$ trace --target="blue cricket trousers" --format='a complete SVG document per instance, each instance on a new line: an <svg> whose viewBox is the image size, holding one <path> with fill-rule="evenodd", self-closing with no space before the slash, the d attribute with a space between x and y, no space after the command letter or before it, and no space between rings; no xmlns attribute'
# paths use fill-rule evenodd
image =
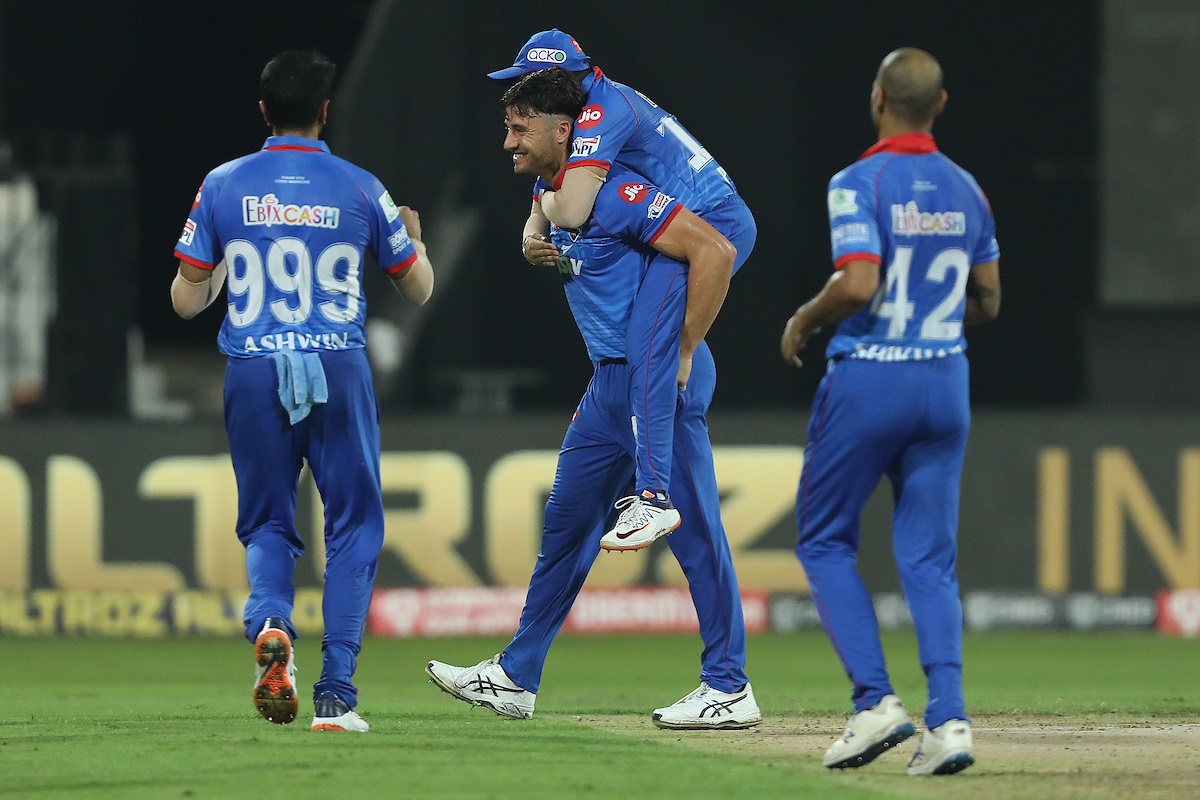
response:
<svg viewBox="0 0 1200 800"><path fill-rule="evenodd" d="M626 338L630 377L629 401L636 444L634 489L636 493L662 491L672 496L672 439L677 375L679 366L679 339L684 309L677 304L681 284L686 296L687 266L660 255L652 261L634 302ZM702 217L731 241L737 250L734 268L735 274L750 254L756 241L757 229L753 216L742 199L735 194Z"/></svg>
<svg viewBox="0 0 1200 800"><path fill-rule="evenodd" d="M528 691L538 692L546 656L599 552L599 540L612 502L624 492L633 476L634 443L629 423L629 366L621 364L598 366L563 441L551 495L546 506L543 538L517 632L502 654L501 666L516 683ZM745 675L746 641L739 589L721 519L718 492L705 416L715 387L715 366L706 344L695 353L692 377L687 390L679 394L674 421L674 456L676 471L673 499L684 521L666 540L686 575L699 620L702 640L701 679L720 691L733 692L748 682Z"/></svg>
<svg viewBox="0 0 1200 800"><path fill-rule="evenodd" d="M244 613L246 638L254 640L267 617L280 617L290 624L294 598L294 562L306 549L295 525L298 475L306 459L324 503L326 562L323 602L324 632L322 673L314 688L314 696L332 691L354 708L358 692L352 683L384 534L378 410L368 361L364 349L320 352L329 390L328 403L315 405L309 415L292 427L279 399L276 368L271 358L228 359L224 393L225 421L238 488L237 535L246 547L250 594Z"/></svg>
<svg viewBox="0 0 1200 800"><path fill-rule="evenodd" d="M860 512L883 475L889 478L894 488L893 548L905 597L915 625L921 663L929 689L924 723L930 730L950 719L966 719L962 686L962 613L955 567L960 478L970 423L967 358L960 355L926 361L884 363L847 359L831 362L815 396L797 499L798 552L825 628L853 686L852 697L856 712L872 707L892 691L871 598L856 568Z"/></svg>

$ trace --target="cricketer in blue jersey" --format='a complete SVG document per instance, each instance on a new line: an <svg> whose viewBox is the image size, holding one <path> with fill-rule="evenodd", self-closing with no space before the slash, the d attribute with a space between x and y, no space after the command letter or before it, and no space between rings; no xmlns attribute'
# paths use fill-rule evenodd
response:
<svg viewBox="0 0 1200 800"><path fill-rule="evenodd" d="M639 174L705 220L727 238L736 250L733 272L737 271L749 256L758 234L754 220L729 175L676 118L635 89L610 79L592 63L573 37L556 29L535 33L519 51L512 66L488 74L497 81L508 81L537 70L558 66L574 74L585 95L585 104L575 122L575 135L565 171L535 197L523 234L522 254L533 264L553 264L559 256L547 238L551 223L565 229L577 229L587 220L609 170L616 164ZM624 507L608 537L649 529L654 537L670 531L680 517L671 504L670 423L674 401L670 396L650 394L648 408L642 409L643 386L633 386L635 433L639 446L633 496L621 500ZM679 386L686 385L692 356L701 339L690 335L690 326L684 328L678 351L673 350L651 364L651 374L674 373ZM714 309L701 307L697 297L711 296L711 287L700 285L706 276L694 273L689 277L688 318L716 314ZM656 436L662 448L648 447L645 438Z"/></svg>
<svg viewBox="0 0 1200 800"><path fill-rule="evenodd" d="M191 318L213 302L227 274L228 304L217 344L228 358L224 392L225 422L238 489L237 535L245 546L250 592L244 615L246 637L255 643L256 669L253 697L257 710L272 723L291 723L298 713L293 647L294 562L306 548L294 525L298 475L306 460L324 503L326 558L321 675L314 686L314 730L367 731L368 725L355 711L358 693L352 681L384 532L377 403L365 351L363 276L368 252L406 298L421 305L429 299L434 281L415 211L395 205L381 183L369 173L333 155L318 138L325 123L335 66L317 53L291 51L277 56L262 70L260 108L273 133L261 150L221 165L206 175L174 253L181 263L171 291L174 308L183 318Z"/></svg>
<svg viewBox="0 0 1200 800"><path fill-rule="evenodd" d="M780 346L784 359L799 366L798 349L820 327L840 322L827 348L828 368L814 399L797 502L798 552L825 628L851 682L854 712L843 736L830 747L823 762L829 768L860 767L915 733L915 727L890 683L870 595L856 569L860 512L883 475L894 486L893 547L906 600L913 619L928 690L924 735L906 770L913 775L956 773L974 763L972 734L962 689L962 612L955 569L959 488L970 420L964 326L993 319L999 312L999 255L990 205L972 176L938 151L930 130L946 102L940 65L925 51L903 48L884 58L873 85L870 104L880 140L855 163L832 178L827 199L836 271L819 294L799 308L786 326Z"/></svg>
<svg viewBox="0 0 1200 800"><path fill-rule="evenodd" d="M729 279L734 249L718 232L642 176L616 167L598 196L593 216L578 230L555 229L551 237L561 252L557 265L567 298L595 371L565 436L545 514L541 546L516 634L500 655L465 669L431 660L426 673L441 689L460 699L517 719L531 718L547 654L599 552L601 527L610 506L633 477L634 436L629 424L629 388L634 368L629 359L638 310L637 294L652 292L664 324L679 328L685 308L688 270L720 267ZM653 724L666 728L746 728L762 720L745 672L745 634L739 589L720 515L720 503L705 417L715 386L715 366L707 347L701 341L687 388L679 393L674 416L674 455L677 472L675 499L690 524L666 540L688 579L704 645L699 687L674 704L653 711ZM550 180L561 171L572 134L570 124L584 101L576 83L561 69L529 74L505 94L506 149L514 154L514 172Z"/></svg>

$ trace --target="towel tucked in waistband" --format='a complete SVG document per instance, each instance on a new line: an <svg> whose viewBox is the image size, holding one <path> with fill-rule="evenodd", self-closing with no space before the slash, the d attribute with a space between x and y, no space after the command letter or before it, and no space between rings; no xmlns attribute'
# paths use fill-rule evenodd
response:
<svg viewBox="0 0 1200 800"><path fill-rule="evenodd" d="M304 353L284 348L271 354L270 358L275 362L278 380L278 394L281 404L288 413L290 424L294 425L307 417L315 404L328 402L328 388L326 376L319 356L315 353Z"/></svg>

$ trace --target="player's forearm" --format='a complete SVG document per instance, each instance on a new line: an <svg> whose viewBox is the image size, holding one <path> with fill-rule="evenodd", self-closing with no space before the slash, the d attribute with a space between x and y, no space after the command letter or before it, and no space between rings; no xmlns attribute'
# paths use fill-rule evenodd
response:
<svg viewBox="0 0 1200 800"><path fill-rule="evenodd" d="M821 291L797 310L794 317L805 331L814 331L838 323L862 309L870 299L872 293L865 293L865 287L856 286L846 271L838 271L831 276Z"/></svg>
<svg viewBox="0 0 1200 800"><path fill-rule="evenodd" d="M680 342L681 357L688 358L693 354L707 334L715 320L726 298L732 274L734 253L725 249L713 248L691 262L689 272L686 309Z"/></svg>
<svg viewBox="0 0 1200 800"><path fill-rule="evenodd" d="M191 279L184 276L182 267L171 284L171 297L174 310L181 318L192 319L211 304L219 292L225 277L225 265L223 261L210 272L205 273L197 268L190 269Z"/></svg>
<svg viewBox="0 0 1200 800"><path fill-rule="evenodd" d="M968 278L966 301L963 322L966 327L994 320L998 315L1000 307L1001 294L999 285L987 285L980 282L973 275Z"/></svg>
<svg viewBox="0 0 1200 800"><path fill-rule="evenodd" d="M413 245L417 252L419 258L411 265L397 278L393 278L393 284L402 296L417 305L424 305L431 297L434 286L434 274L423 243L414 240Z"/></svg>
<svg viewBox="0 0 1200 800"><path fill-rule="evenodd" d="M583 226L591 214L598 194L607 174L592 166L566 170L559 191L544 191L541 196L541 210L550 221L562 228L575 229Z"/></svg>

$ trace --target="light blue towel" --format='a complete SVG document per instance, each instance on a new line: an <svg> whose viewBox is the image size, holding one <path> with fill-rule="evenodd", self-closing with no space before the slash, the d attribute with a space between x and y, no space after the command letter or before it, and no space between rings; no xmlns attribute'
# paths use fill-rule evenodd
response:
<svg viewBox="0 0 1200 800"><path fill-rule="evenodd" d="M294 350L286 349L274 352L270 356L275 363L278 377L278 393L281 403L289 416L290 424L294 425L308 416L314 404L328 402L328 388L326 376L319 356L315 353L301 353Z"/></svg>

